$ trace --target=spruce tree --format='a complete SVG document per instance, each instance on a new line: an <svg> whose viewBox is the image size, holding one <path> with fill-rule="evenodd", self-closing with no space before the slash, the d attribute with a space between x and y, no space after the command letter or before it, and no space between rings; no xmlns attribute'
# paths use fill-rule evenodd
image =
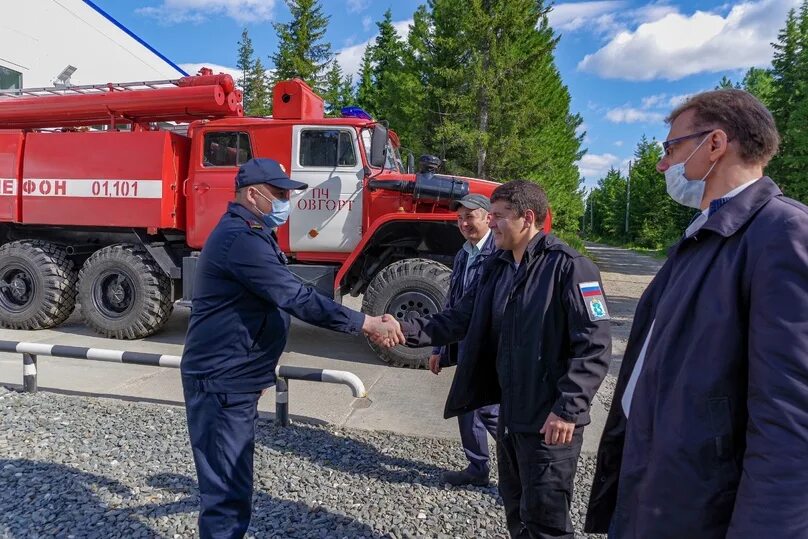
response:
<svg viewBox="0 0 808 539"><path fill-rule="evenodd" d="M254 51L251 39L246 28L243 28L240 41L238 43L238 57L236 67L241 72L236 84L243 90L243 106L246 111L250 109L252 97L252 89L254 85L251 78L253 74L254 58Z"/></svg>
<svg viewBox="0 0 808 539"><path fill-rule="evenodd" d="M771 107L772 98L774 90L774 84L771 72L769 70L752 67L748 70L744 77L742 84L742 88L756 97L767 107Z"/></svg>
<svg viewBox="0 0 808 539"><path fill-rule="evenodd" d="M329 69L326 74L324 91L321 94L325 102L326 114L332 117L339 117L342 108L349 105L353 101L352 94L352 77L344 75L340 65L336 60L333 60Z"/></svg>
<svg viewBox="0 0 808 539"><path fill-rule="evenodd" d="M775 52L772 71L774 80L774 89L771 106L781 137L780 151L767 168L767 174L771 175L778 183L786 195L804 201L808 201L808 179L805 175L805 171L808 166L808 0L804 0L798 17L794 10L790 11L785 26L778 35L778 42L774 44Z"/></svg>
<svg viewBox="0 0 808 539"><path fill-rule="evenodd" d="M373 73L371 57L372 53L372 45L369 45L364 52L360 69L360 79L356 91L356 101L358 105L374 116L376 115L376 94L373 82Z"/></svg>
<svg viewBox="0 0 808 539"><path fill-rule="evenodd" d="M773 46L775 50L774 55L772 72L775 83L775 89L772 99L772 112L779 127L787 125L793 105L793 100L795 95L799 46L799 30L795 11L791 9L788 14L785 27L778 34L778 41Z"/></svg>
<svg viewBox="0 0 808 539"><path fill-rule="evenodd" d="M447 157L449 170L503 181L520 177L541 183L547 189L554 212L554 226L561 231L575 229L583 209L579 188L580 178L575 163L582 155L576 129L581 123L580 117L570 113L570 97L556 66L553 55L558 40L547 21L548 8L534 0L431 0L433 36L432 68L429 99L431 144Z"/></svg>
<svg viewBox="0 0 808 539"><path fill-rule="evenodd" d="M251 98L248 106L244 107L246 115L253 116L267 116L271 114L272 108L272 98L270 88L270 83L264 66L259 57L254 63L252 67L249 79L249 87Z"/></svg>
<svg viewBox="0 0 808 539"><path fill-rule="evenodd" d="M372 103L376 116L387 120L392 129L398 134L404 148L411 148L417 145L422 132L421 114L423 98L423 85L419 76L411 68L414 56L407 44L397 33L392 21L392 12L388 8L381 22L377 23L379 33L369 50L373 93Z"/></svg>
<svg viewBox="0 0 808 539"><path fill-rule="evenodd" d="M323 12L319 0L284 0L293 18L287 23L273 23L279 39L278 51L271 56L275 68L274 81L300 77L314 89L321 90L325 79L325 72L332 57L330 43L324 41L329 19Z"/></svg>

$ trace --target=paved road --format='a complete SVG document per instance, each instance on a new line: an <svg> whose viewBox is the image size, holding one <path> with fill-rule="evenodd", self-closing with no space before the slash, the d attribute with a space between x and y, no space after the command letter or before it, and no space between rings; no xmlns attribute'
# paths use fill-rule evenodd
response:
<svg viewBox="0 0 808 539"><path fill-rule="evenodd" d="M347 387L310 382L291 381L290 410L293 418L370 430L385 430L405 434L446 438L457 438L456 422L443 420L442 415L444 400L450 386L453 369L446 369L438 376L422 370L392 368L380 362L364 340L320 329L295 321L281 363L320 368L347 370L359 375L368 389L371 403L367 406L352 398ZM40 357L39 362L39 386L43 389L176 404L183 403L178 370L56 358ZM615 367L622 358L636 300L659 266L659 262L623 249L591 245L588 247L603 271L604 286L609 299L615 337ZM120 341L100 338L85 328L76 314L58 329L34 332L0 329L0 340L28 341L181 355L189 313L188 309L177 309L164 329L156 335L139 341ZM594 451L610 398L614 380L606 380L594 412L594 424L586 432L585 451ZM22 366L20 355L0 354L0 384L21 384ZM274 411L274 393L269 391L260 404L260 410L267 413ZM361 299L348 297L345 303L358 309Z"/></svg>

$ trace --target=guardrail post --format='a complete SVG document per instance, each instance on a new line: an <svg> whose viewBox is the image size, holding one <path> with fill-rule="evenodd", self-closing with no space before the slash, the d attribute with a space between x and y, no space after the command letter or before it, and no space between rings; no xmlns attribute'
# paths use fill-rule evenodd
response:
<svg viewBox="0 0 808 539"><path fill-rule="evenodd" d="M37 356L29 353L23 353L23 384L24 392L29 393L37 393Z"/></svg>
<svg viewBox="0 0 808 539"><path fill-rule="evenodd" d="M286 378L281 377L277 377L276 382L276 420L280 426L285 427L289 426L290 422L289 418L288 403L289 394L288 393L288 382Z"/></svg>

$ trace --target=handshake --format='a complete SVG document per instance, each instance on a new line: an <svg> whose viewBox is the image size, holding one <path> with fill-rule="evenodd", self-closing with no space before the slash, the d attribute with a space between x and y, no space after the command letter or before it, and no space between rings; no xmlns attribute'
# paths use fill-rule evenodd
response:
<svg viewBox="0 0 808 539"><path fill-rule="evenodd" d="M405 338L398 321L392 316L387 314L378 317L366 316L362 328L363 333L373 342L377 345L388 348L405 343Z"/></svg>

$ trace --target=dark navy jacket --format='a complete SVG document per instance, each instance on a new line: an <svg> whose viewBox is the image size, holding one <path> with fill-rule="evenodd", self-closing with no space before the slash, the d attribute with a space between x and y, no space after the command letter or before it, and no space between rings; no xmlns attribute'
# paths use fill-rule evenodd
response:
<svg viewBox="0 0 808 539"><path fill-rule="evenodd" d="M448 309L459 303L464 293L464 279L470 289L478 276L483 263L495 250L493 234L489 232L488 236L479 253L470 266L466 276L466 266L469 255L464 248L460 249L454 258L448 297L444 309ZM433 348L433 354L441 354L440 365L444 367L456 365L463 350L463 341Z"/></svg>
<svg viewBox="0 0 808 539"><path fill-rule="evenodd" d="M208 238L197 264L191 317L180 369L184 377L194 379L197 390L211 392L248 392L259 391L275 383L275 368L286 343L290 320L290 314L313 325L352 334L360 334L365 315L344 307L306 287L287 269L285 257L272 234L251 212L239 204L231 203L227 211Z"/></svg>
<svg viewBox="0 0 808 539"><path fill-rule="evenodd" d="M578 285L595 282L602 291L599 271L594 264L554 236L539 234L529 244L512 287L505 291L499 285L500 277L513 260L511 252L497 251L486 260L475 283L454 307L439 314L402 321L402 327L409 347L449 343L464 340L463 366L455 374L445 408L446 418L477 409L486 405L501 403L499 422L514 432L537 434L551 411L563 419L583 426L590 422L589 410L591 401L607 372L611 354L611 340L608 316L593 320ZM505 297L499 339L494 338L491 331L496 297Z"/></svg>
<svg viewBox="0 0 808 539"><path fill-rule="evenodd" d="M669 258L644 293L638 305L607 423L601 440L586 525L587 532L606 532L614 516L616 538L808 538L808 207L784 197L772 180L763 177L727 202L694 235L677 243L669 252ZM657 319L632 399L628 421L620 402L653 320Z"/></svg>

